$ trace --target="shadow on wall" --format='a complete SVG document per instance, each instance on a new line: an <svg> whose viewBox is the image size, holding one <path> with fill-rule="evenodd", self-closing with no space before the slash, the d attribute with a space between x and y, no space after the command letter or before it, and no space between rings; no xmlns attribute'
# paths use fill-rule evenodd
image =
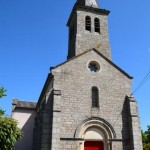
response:
<svg viewBox="0 0 150 150"><path fill-rule="evenodd" d="M123 150L127 150L131 149L131 138L130 135L131 135L130 131L131 133L130 128L130 120L131 122L130 117L130 113L129 104L129 100L127 96L126 95L125 100L123 106L122 114L122 118L123 124L122 132L123 138L122 136L123 140Z"/></svg>
<svg viewBox="0 0 150 150"><path fill-rule="evenodd" d="M18 109L20 110L16 110L12 113L14 113L13 116L14 119L18 120L18 124L22 131L23 135L22 139L18 141L15 145L15 150L32 150L33 142L33 132L35 120L36 115L36 111L32 110L28 110Z"/></svg>

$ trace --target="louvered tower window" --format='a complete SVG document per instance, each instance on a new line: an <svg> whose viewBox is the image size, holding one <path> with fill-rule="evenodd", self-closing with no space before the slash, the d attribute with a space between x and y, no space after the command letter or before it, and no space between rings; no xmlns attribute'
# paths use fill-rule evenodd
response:
<svg viewBox="0 0 150 150"><path fill-rule="evenodd" d="M85 28L86 30L91 32L91 18L88 16L86 16L85 21Z"/></svg>
<svg viewBox="0 0 150 150"><path fill-rule="evenodd" d="M97 87L92 87L92 107L99 107L99 91Z"/></svg>
<svg viewBox="0 0 150 150"><path fill-rule="evenodd" d="M96 17L94 21L95 27L95 32L96 32L100 33L100 20L97 18Z"/></svg>

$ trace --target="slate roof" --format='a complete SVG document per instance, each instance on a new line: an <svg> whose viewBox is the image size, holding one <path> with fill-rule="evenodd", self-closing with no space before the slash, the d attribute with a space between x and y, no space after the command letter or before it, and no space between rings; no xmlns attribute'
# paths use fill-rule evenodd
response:
<svg viewBox="0 0 150 150"><path fill-rule="evenodd" d="M14 99L12 104L13 108L13 110L18 109L16 108L21 109L36 109L36 107L37 103L35 102L22 101L15 99Z"/></svg>

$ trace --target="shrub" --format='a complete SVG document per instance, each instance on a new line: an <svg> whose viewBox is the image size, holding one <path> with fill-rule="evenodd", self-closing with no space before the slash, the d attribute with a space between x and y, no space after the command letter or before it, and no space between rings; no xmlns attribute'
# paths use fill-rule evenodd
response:
<svg viewBox="0 0 150 150"><path fill-rule="evenodd" d="M150 143L144 145L144 149L142 150L150 150Z"/></svg>
<svg viewBox="0 0 150 150"><path fill-rule="evenodd" d="M0 150L14 150L14 146L17 140L18 142L19 138L20 140L22 136L21 131L17 126L17 122L13 119L8 117L2 117L1 115L0 120Z"/></svg>

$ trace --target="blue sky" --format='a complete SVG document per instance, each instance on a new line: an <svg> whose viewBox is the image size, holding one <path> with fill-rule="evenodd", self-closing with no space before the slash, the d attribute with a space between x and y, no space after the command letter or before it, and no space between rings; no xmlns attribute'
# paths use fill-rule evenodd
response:
<svg viewBox="0 0 150 150"><path fill-rule="evenodd" d="M55 1L49 0L0 0L0 74L0 86L4 86L7 90L7 97L0 100L0 106L5 110L8 115L11 113L11 107L12 99L15 98L23 100L37 101L49 71L50 66L54 66L66 60L68 45L68 32L66 24L75 0L64 1L64 0ZM100 7L110 10L111 12L109 16L109 34L113 61L132 76L134 77L132 89L135 89L150 69L150 8L149 10L150 0L114 0L99 0ZM135 95L138 102L142 128L145 130L150 121L149 117L150 113L150 79L145 84Z"/></svg>

